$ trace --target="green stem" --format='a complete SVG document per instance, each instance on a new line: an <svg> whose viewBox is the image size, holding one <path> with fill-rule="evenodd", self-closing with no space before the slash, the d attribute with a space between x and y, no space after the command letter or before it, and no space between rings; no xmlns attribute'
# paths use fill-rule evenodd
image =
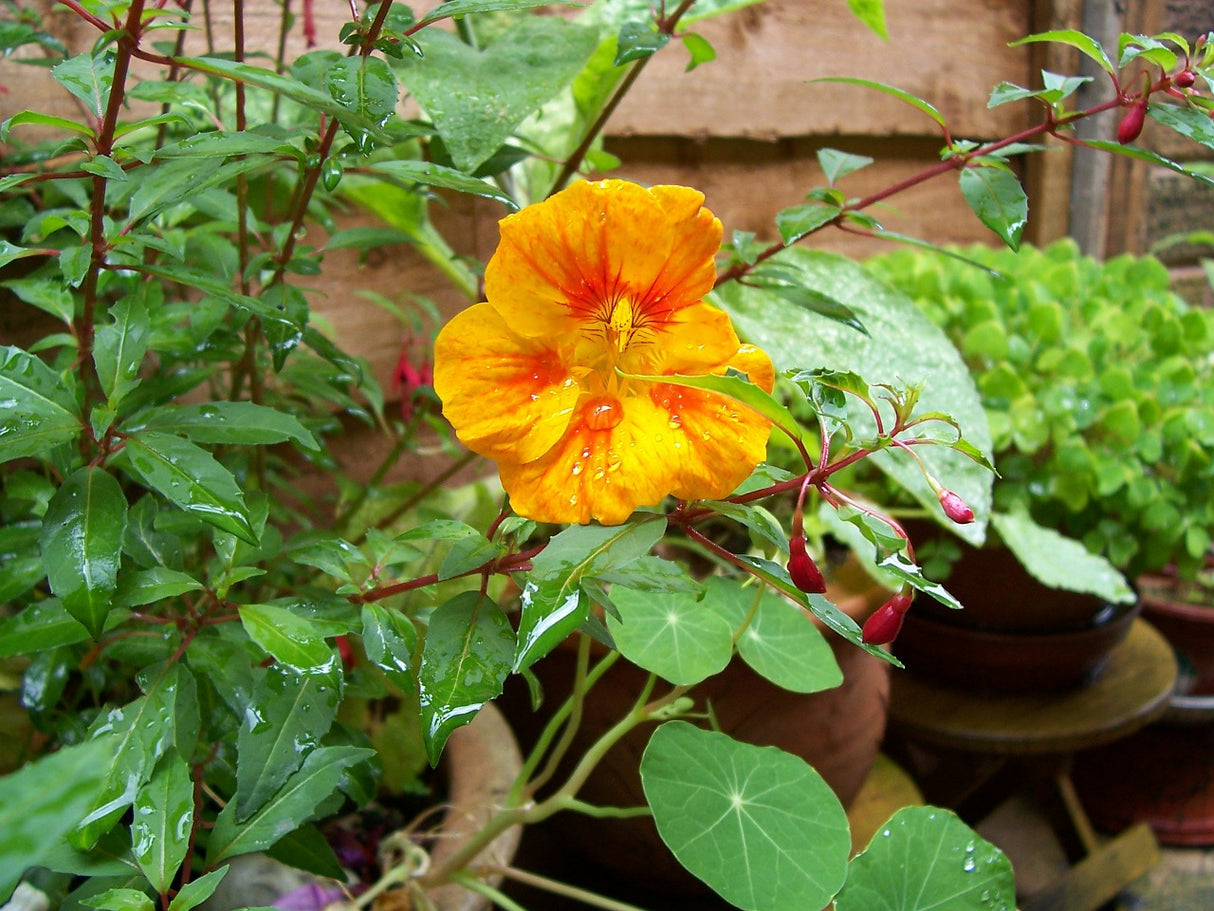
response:
<svg viewBox="0 0 1214 911"><path fill-rule="evenodd" d="M492 871L517 882L577 901L589 906L607 911L645 911L637 906L609 898L584 889L513 867L496 867Z"/></svg>

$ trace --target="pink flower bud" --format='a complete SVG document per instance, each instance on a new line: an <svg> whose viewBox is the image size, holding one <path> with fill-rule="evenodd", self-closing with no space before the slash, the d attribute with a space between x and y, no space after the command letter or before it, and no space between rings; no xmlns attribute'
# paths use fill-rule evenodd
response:
<svg viewBox="0 0 1214 911"><path fill-rule="evenodd" d="M1147 102L1145 97L1129 108L1123 116L1117 128L1117 138L1119 143L1125 145L1134 141L1141 133L1144 126L1147 107Z"/></svg>
<svg viewBox="0 0 1214 911"><path fill-rule="evenodd" d="M807 551L804 536L797 534L790 539L789 546L790 555L787 567L791 579L798 589L808 593L825 593L826 587L823 575Z"/></svg>
<svg viewBox="0 0 1214 911"><path fill-rule="evenodd" d="M902 596L896 596L870 616L862 628L862 639L866 644L881 645L893 642L902 627L905 611L899 611L892 602Z"/></svg>
<svg viewBox="0 0 1214 911"><path fill-rule="evenodd" d="M975 517L972 508L957 494L949 490L942 488L938 491L938 499L946 515L957 524L968 524L973 522Z"/></svg>
<svg viewBox="0 0 1214 911"><path fill-rule="evenodd" d="M1186 69L1176 74L1173 78L1173 84L1180 88L1190 88L1196 83L1196 76L1194 72Z"/></svg>

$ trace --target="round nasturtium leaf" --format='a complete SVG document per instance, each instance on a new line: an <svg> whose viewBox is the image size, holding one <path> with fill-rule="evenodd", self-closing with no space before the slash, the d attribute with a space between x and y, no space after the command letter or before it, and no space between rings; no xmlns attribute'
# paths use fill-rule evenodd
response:
<svg viewBox="0 0 1214 911"><path fill-rule="evenodd" d="M1014 875L1010 861L998 848L981 838L952 812L934 807L907 807L897 812L873 837L866 850L851 861L846 884L836 899L836 911L915 911L929 907L935 911L968 911L979 907L987 911L1012 911L1015 907Z"/></svg>
<svg viewBox="0 0 1214 911"><path fill-rule="evenodd" d="M681 864L734 906L751 911L780 911L825 907L844 882L851 840L846 815L836 796L818 773L800 758L776 748L739 743L725 734L700 729L684 721L671 721L656 729L643 755L640 768L642 784L660 836Z"/></svg>
<svg viewBox="0 0 1214 911"><path fill-rule="evenodd" d="M619 651L630 661L672 683L683 685L695 684L723 670L733 654L732 627L719 615L708 608L692 592L667 593L644 592L616 587L612 592L612 600L620 615L619 619L608 615L607 623Z"/></svg>

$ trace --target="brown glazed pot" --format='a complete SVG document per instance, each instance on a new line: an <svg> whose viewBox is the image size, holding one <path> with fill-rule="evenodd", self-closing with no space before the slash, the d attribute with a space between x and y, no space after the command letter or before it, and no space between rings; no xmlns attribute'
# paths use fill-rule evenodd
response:
<svg viewBox="0 0 1214 911"><path fill-rule="evenodd" d="M1181 666L1181 679L1177 689L1182 693L1196 695L1214 694L1214 605L1181 600L1178 591L1179 583L1173 576L1151 575L1140 578L1137 584L1144 615L1171 644L1176 652Z"/></svg>
<svg viewBox="0 0 1214 911"><path fill-rule="evenodd" d="M776 746L803 758L818 771L846 807L857 794L876 757L885 729L889 682L889 665L827 632L844 677L841 687L809 695L782 690L736 659L722 673L698 685L691 694L699 708L709 704L720 729L746 744ZM651 818L588 820L579 814L563 812L548 821L554 840L608 871L625 875L631 884L666 892L701 892L707 888L683 869L660 841ZM591 804L626 807L645 804L638 768L653 725L638 728L611 750L577 796ZM604 676L587 701L583 722L568 755L576 757L629 710L647 678L647 672L621 661ZM574 670L574 650L559 649L533 667L546 695L546 706L559 705ZM869 582L869 589L859 594L826 593L838 606L860 623L889 595ZM524 745L536 736L547 716L533 713L515 697L506 708Z"/></svg>

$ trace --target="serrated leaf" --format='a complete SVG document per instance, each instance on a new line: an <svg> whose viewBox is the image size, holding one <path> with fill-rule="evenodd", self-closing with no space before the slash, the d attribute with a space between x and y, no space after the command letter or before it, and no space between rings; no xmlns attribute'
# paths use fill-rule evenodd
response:
<svg viewBox="0 0 1214 911"><path fill-rule="evenodd" d="M962 193L970 207L984 224L993 231L1013 250L1018 250L1021 238L1028 216L1028 202L1027 197L1017 177L1010 171L1004 168L978 165L965 168L960 175L960 185Z"/></svg>
<svg viewBox="0 0 1214 911"><path fill-rule="evenodd" d="M139 372L147 350L151 324L147 308L141 296L129 293L113 304L109 312L112 320L98 325L95 332L94 358L97 374L110 409L116 409L126 395L141 383Z"/></svg>
<svg viewBox="0 0 1214 911"><path fill-rule="evenodd" d="M241 445L261 445L292 441L309 450L319 451L321 447L313 434L293 415L247 401L213 401L191 405L169 405L158 407L141 416L140 424L143 429L182 435L197 443Z"/></svg>
<svg viewBox="0 0 1214 911"><path fill-rule="evenodd" d="M116 586L121 557L121 544L126 521L127 501L118 481L103 468L84 467L69 476L48 504L41 535L41 546L50 587L65 609L83 625L95 639L103 630Z"/></svg>
<svg viewBox="0 0 1214 911"><path fill-rule="evenodd" d="M38 865L59 846L88 810L105 776L115 748L116 737L107 737L64 748L0 778L0 899L7 899L28 868Z"/></svg>
<svg viewBox="0 0 1214 911"><path fill-rule="evenodd" d="M141 871L157 893L167 892L187 852L193 827L194 797L193 781L187 762L175 753L170 753L159 765L149 781L136 796L131 824L132 851Z"/></svg>
<svg viewBox="0 0 1214 911"><path fill-rule="evenodd" d="M665 530L665 521L642 521L621 526L573 526L557 534L536 558L521 597L521 611L518 623L518 641L513 663L514 672L520 672L548 653L586 620L588 608L580 588L582 582L624 567L648 552L661 538Z"/></svg>
<svg viewBox="0 0 1214 911"><path fill-rule="evenodd" d="M1110 75L1116 76L1116 69L1106 53L1097 41L1082 32L1075 30L1053 30L1047 32L1035 34L1009 43L1008 47L1016 47L1030 43L1048 42L1064 44L1075 48L1094 61Z"/></svg>
<svg viewBox="0 0 1214 911"><path fill-rule="evenodd" d="M53 446L74 439L83 428L74 397L59 376L35 356L16 347L0 346L0 401L4 401L4 408L0 410L0 463L14 459L32 456L45 456Z"/></svg>
<svg viewBox="0 0 1214 911"><path fill-rule="evenodd" d="M737 642L738 654L756 673L783 689L801 693L815 693L838 686L843 682L842 673L831 649L820 631L804 611L772 593L764 586L743 586L738 580L716 577L709 580L703 606L725 619L732 630L737 630L749 616L749 622Z"/></svg>
<svg viewBox="0 0 1214 911"><path fill-rule="evenodd" d="M692 685L723 671L733 654L732 628L722 616L706 609L695 593L664 594L617 587L612 588L611 597L620 618L608 615L607 625L618 650L631 662L677 685Z"/></svg>
<svg viewBox="0 0 1214 911"><path fill-rule="evenodd" d="M429 28L417 36L425 58L406 62L400 76L432 121L457 167L470 173L495 153L527 118L566 87L583 68L598 45L597 30L554 17L528 15L484 49L473 48L446 32Z"/></svg>
<svg viewBox="0 0 1214 911"><path fill-rule="evenodd" d="M335 718L341 690L337 671L318 674L300 673L286 667L272 666L257 676L252 693L252 704L244 710L237 738L237 790L234 798L236 822L243 823L265 806L312 751L316 749Z"/></svg>
<svg viewBox="0 0 1214 911"><path fill-rule="evenodd" d="M123 460L139 479L184 511L255 546L259 543L242 494L232 474L204 450L190 442L168 434L147 431L134 433L127 437L122 452Z"/></svg>
<svg viewBox="0 0 1214 911"><path fill-rule="evenodd" d="M1091 594L1113 603L1128 603L1134 601L1135 595L1123 576L1106 559L1090 552L1079 542L1066 537L1051 529L1040 526L1023 513L994 513L991 521L1003 542L1032 576L1047 587Z"/></svg>
<svg viewBox="0 0 1214 911"><path fill-rule="evenodd" d="M660 836L682 864L732 905L757 911L786 911L791 908L825 907L845 880L850 839L846 815L837 798L819 774L798 757L774 748L742 744L718 732L701 730L683 721L663 723L653 734L639 764L642 784Z"/></svg>
<svg viewBox="0 0 1214 911"><path fill-rule="evenodd" d="M308 821L317 807L334 793L347 768L374 755L372 750L344 746L340 747L321 747L308 753L299 770L292 775L278 792L244 823L238 823L235 817L235 802L230 802L219 815L209 838L206 865L211 868L228 858L269 848L286 834Z"/></svg>
<svg viewBox="0 0 1214 911"><path fill-rule="evenodd" d="M455 729L470 722L485 703L499 695L511 668L515 639L510 623L495 603L476 592L466 592L439 606L432 615L423 647L418 677L422 733L429 761L436 765L448 737Z"/></svg>
<svg viewBox="0 0 1214 911"><path fill-rule="evenodd" d="M913 911L924 908L954 909L973 908L1011 909L1017 906L1012 865L1000 849L980 837L951 812L935 807L907 807L898 811L875 835L864 851L851 860L846 883L834 902L839 911L868 911L877 907L893 911Z"/></svg>

